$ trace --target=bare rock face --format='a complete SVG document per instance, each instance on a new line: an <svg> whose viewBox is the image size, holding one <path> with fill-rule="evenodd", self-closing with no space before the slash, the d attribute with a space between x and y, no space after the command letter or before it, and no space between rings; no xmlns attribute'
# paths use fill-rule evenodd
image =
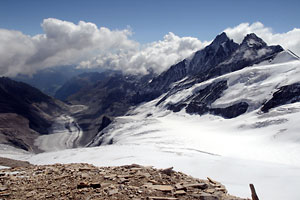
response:
<svg viewBox="0 0 300 200"><path fill-rule="evenodd" d="M57 100L44 94L39 90L24 83L15 81L4 77L0 77L0 144L5 144L28 151L35 152L40 151L34 145L34 139L40 135L49 133L48 129L50 128L55 118L60 115L68 112L68 106Z"/></svg>
<svg viewBox="0 0 300 200"><path fill-rule="evenodd" d="M263 112L267 112L271 109L279 106L291 103L299 102L300 100L300 82L284 86L279 88L273 95L273 97L265 103L261 109Z"/></svg>
<svg viewBox="0 0 300 200"><path fill-rule="evenodd" d="M133 199L138 200L142 199L157 200L176 200L180 199L187 200L199 199L206 200L242 200L241 198L235 197L228 194L226 188L221 184L209 178L206 180L195 179L180 172L173 171L170 167L166 170L159 170L152 167L146 167L134 164L125 166L115 167L97 167L87 164L54 164L56 165L36 166L32 165L0 170L0 199L103 199L115 199L122 200Z"/></svg>

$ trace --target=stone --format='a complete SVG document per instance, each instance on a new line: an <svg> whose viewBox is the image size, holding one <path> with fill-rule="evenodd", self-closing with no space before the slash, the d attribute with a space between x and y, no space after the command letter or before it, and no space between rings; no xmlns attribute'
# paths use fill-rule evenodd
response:
<svg viewBox="0 0 300 200"><path fill-rule="evenodd" d="M123 178L127 179L133 177L132 175L126 174L124 175L117 175L118 178Z"/></svg>
<svg viewBox="0 0 300 200"><path fill-rule="evenodd" d="M117 175L107 175L109 176L104 176L105 179L113 180L116 176Z"/></svg>
<svg viewBox="0 0 300 200"><path fill-rule="evenodd" d="M103 188L107 187L111 185L111 183L107 183L103 182L105 183L101 183L101 187Z"/></svg>
<svg viewBox="0 0 300 200"><path fill-rule="evenodd" d="M152 187L150 188L157 190L167 192L171 192L174 188L172 186L168 185L153 185L149 187Z"/></svg>
<svg viewBox="0 0 300 200"><path fill-rule="evenodd" d="M117 182L120 184L122 184L126 182L129 182L129 180L125 178L119 178L121 179Z"/></svg>
<svg viewBox="0 0 300 200"><path fill-rule="evenodd" d="M149 182L154 183L152 184L157 184L159 183L155 180L150 179Z"/></svg>
<svg viewBox="0 0 300 200"><path fill-rule="evenodd" d="M11 193L7 192L0 192L0 197L6 197L11 195Z"/></svg>
<svg viewBox="0 0 300 200"><path fill-rule="evenodd" d="M84 166L86 167L82 167L78 168L78 171L89 171L93 169L92 167Z"/></svg>
<svg viewBox="0 0 300 200"><path fill-rule="evenodd" d="M205 183L197 183L193 184L184 184L183 186L187 188L191 188L192 186L192 188L203 189L201 190L208 188L208 185Z"/></svg>
<svg viewBox="0 0 300 200"><path fill-rule="evenodd" d="M206 190L204 191L211 194L215 192L215 189L208 189Z"/></svg>
<svg viewBox="0 0 300 200"><path fill-rule="evenodd" d="M218 182L214 180L209 177L207 177L207 178L210 183L217 184Z"/></svg>
<svg viewBox="0 0 300 200"><path fill-rule="evenodd" d="M83 173L82 172L81 177L86 179L90 177L91 176L87 173Z"/></svg>
<svg viewBox="0 0 300 200"><path fill-rule="evenodd" d="M171 168L168 168L161 170L161 172L167 175L171 176L174 171L173 172L173 167L169 167Z"/></svg>
<svg viewBox="0 0 300 200"><path fill-rule="evenodd" d="M187 193L183 190L178 190L173 194L176 195L185 195Z"/></svg>
<svg viewBox="0 0 300 200"><path fill-rule="evenodd" d="M91 187L95 189L97 188L101 188L101 184L99 183L91 183L90 186Z"/></svg>
<svg viewBox="0 0 300 200"><path fill-rule="evenodd" d="M0 192L4 191L8 189L6 186L0 186Z"/></svg>
<svg viewBox="0 0 300 200"><path fill-rule="evenodd" d="M77 189L80 189L90 187L88 183L86 182L81 182L77 185Z"/></svg>
<svg viewBox="0 0 300 200"><path fill-rule="evenodd" d="M227 193L227 191L225 187L220 187L215 189L218 191L221 191Z"/></svg>
<svg viewBox="0 0 300 200"><path fill-rule="evenodd" d="M108 192L109 196L113 195L118 193L120 191L117 189L112 189L114 190L109 190Z"/></svg>
<svg viewBox="0 0 300 200"><path fill-rule="evenodd" d="M34 191L30 191L32 192L29 192L25 195L27 198L32 197L37 193Z"/></svg>
<svg viewBox="0 0 300 200"><path fill-rule="evenodd" d="M149 197L146 199L153 200L178 200L178 198L170 197Z"/></svg>
<svg viewBox="0 0 300 200"><path fill-rule="evenodd" d="M175 188L179 190L184 189L186 188L180 183L177 183L175 186Z"/></svg>
<svg viewBox="0 0 300 200"><path fill-rule="evenodd" d="M62 175L64 176L55 177L55 180L63 179L69 177L66 175Z"/></svg>
<svg viewBox="0 0 300 200"><path fill-rule="evenodd" d="M201 194L199 197L200 200L219 200L219 198L217 196L209 194Z"/></svg>

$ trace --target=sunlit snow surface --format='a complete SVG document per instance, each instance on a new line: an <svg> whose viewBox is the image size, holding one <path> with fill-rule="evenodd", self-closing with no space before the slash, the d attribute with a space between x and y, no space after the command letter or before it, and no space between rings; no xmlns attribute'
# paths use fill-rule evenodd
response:
<svg viewBox="0 0 300 200"><path fill-rule="evenodd" d="M300 194L300 110L300 103L289 104L272 109L267 113L260 112L258 108L265 100L270 99L276 88L299 81L300 62L292 59L288 62L288 55L280 54L278 58L263 65L257 65L204 82L170 96L166 101L158 106L154 106L161 97L153 101L139 106L131 111L125 116L117 118L110 126L105 129L106 134L98 139L107 144L113 141L113 145L90 148L71 149L34 155L24 154L6 154L2 151L4 156L27 160L35 164L67 163L76 162L87 162L100 166L129 164L134 163L146 165L152 165L159 168L174 166L175 169L200 178L211 177L225 184L231 194L243 197L250 197L249 182L254 184L260 199L269 200L300 200ZM224 91L223 96L212 105L216 107L225 107L234 103L245 101L250 104L249 112L234 119L226 119L208 114L203 116L185 114L184 110L178 113L166 110L164 106L169 102L175 103L186 98L206 85L216 80L227 80L229 85L228 89Z"/></svg>

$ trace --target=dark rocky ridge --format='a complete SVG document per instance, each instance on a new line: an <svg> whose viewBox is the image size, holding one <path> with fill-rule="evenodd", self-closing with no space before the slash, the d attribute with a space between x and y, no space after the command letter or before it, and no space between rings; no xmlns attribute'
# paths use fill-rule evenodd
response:
<svg viewBox="0 0 300 200"><path fill-rule="evenodd" d="M1 95L0 104L0 113L15 113L24 117L29 120L29 127L38 132L42 134L47 134L47 130L51 125L51 120L47 119L47 115L43 115L41 112L47 113L49 116L57 114L62 108L62 104L50 97L44 94L37 89L26 84L21 82L17 82L12 80L8 78L0 78L0 97Z"/></svg>
<svg viewBox="0 0 300 200"><path fill-rule="evenodd" d="M291 103L299 102L300 100L300 83L296 83L294 84L288 85L281 87L274 93L272 98L265 103L261 109L263 112L267 112L271 109L279 106Z"/></svg>
<svg viewBox="0 0 300 200"><path fill-rule="evenodd" d="M214 82L205 87L204 89L200 90L194 95L184 101L179 102L176 104L167 104L167 108L175 112L178 112L185 108L186 112L190 114L196 114L203 115L208 113L221 116L225 118L233 118L245 113L247 111L248 105L246 102L242 102L229 106L225 108L212 108L211 105L214 102L219 98L220 98L224 90L228 88L226 80L218 82Z"/></svg>
<svg viewBox="0 0 300 200"><path fill-rule="evenodd" d="M21 82L17 82L7 78L0 78L0 121L2 121L0 128L0 139L1 143L11 145L25 150L34 151L37 149L33 146L34 140L39 134L48 134L48 129L51 125L54 118L67 111L67 107L63 103L52 98L44 94L37 89Z"/></svg>
<svg viewBox="0 0 300 200"><path fill-rule="evenodd" d="M4 144L8 145L28 151L34 152L38 152L39 151L34 145L34 139L40 135L35 131L29 128L29 123L28 119L14 113L1 113L0 116L0 144Z"/></svg>

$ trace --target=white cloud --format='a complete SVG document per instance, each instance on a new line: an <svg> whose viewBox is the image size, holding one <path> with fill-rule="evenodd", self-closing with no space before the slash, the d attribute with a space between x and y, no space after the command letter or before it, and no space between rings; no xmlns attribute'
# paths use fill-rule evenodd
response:
<svg viewBox="0 0 300 200"><path fill-rule="evenodd" d="M151 43L146 45L142 47L136 51L121 51L97 56L93 59L88 61L84 61L80 63L79 67L93 67L102 66L108 68L117 69L122 70L128 73L145 74L151 71L156 73L160 73L165 70L172 65L182 60L190 55L194 52L204 47L208 42L200 42L197 38L187 37L180 37L170 32L164 36L163 40Z"/></svg>
<svg viewBox="0 0 300 200"><path fill-rule="evenodd" d="M257 22L252 24L247 23L243 23L233 28L228 28L224 30L228 36L229 37L231 38L236 42L240 43L243 39L248 33L253 33L257 34L257 36L261 38L269 45L281 45L283 48L292 50L292 51L298 55L300 55L300 30L299 28L295 28L292 30L285 33L273 33L272 29L264 26L261 22Z"/></svg>
<svg viewBox="0 0 300 200"><path fill-rule="evenodd" d="M85 59L89 59L100 53L111 51L111 52L122 49L130 50L139 48L138 42L128 39L132 32L128 29L112 31L104 27L99 28L94 24L81 21L78 24L51 18L44 20L42 24L44 32L45 33L31 37L26 35L18 31L15 31L0 29L0 75L12 76L21 73L30 74L39 69L54 66L63 65L76 64Z"/></svg>
<svg viewBox="0 0 300 200"><path fill-rule="evenodd" d="M152 71L156 73L160 73L179 61L189 56L194 52L206 46L209 42L201 42L199 39L191 37L180 37L171 32L164 36L162 40L144 45L140 44L129 38L132 34L130 28L122 30L113 30L103 27L98 28L95 24L87 22L81 21L77 24L52 18L44 20L41 25L44 31L44 33L31 37L18 31L0 29L0 75L11 76L15 75L19 73L31 74L40 69L54 66L69 65L75 65L88 68L98 67L121 70L127 73L142 74ZM294 29L285 33L273 33L271 28L265 27L260 21L252 24L243 23L233 28L228 28L224 31L237 42L241 42L244 36L249 33L254 32L269 44L279 44L291 50L300 56L300 29Z"/></svg>
<svg viewBox="0 0 300 200"><path fill-rule="evenodd" d="M55 66L75 64L81 67L100 67L121 70L128 73L144 74L151 70L155 72L159 73L166 69L171 65L188 56L193 52L203 47L205 43L200 42L198 39L190 37L179 37L172 33L167 34L162 41L155 42L142 46L129 38L132 34L129 28L122 30L113 30L103 27L98 28L95 24L81 21L77 24L52 18L44 20L41 25L45 33L30 37L18 31L0 29L0 75L13 76L19 73L30 74L34 73L39 69Z"/></svg>

